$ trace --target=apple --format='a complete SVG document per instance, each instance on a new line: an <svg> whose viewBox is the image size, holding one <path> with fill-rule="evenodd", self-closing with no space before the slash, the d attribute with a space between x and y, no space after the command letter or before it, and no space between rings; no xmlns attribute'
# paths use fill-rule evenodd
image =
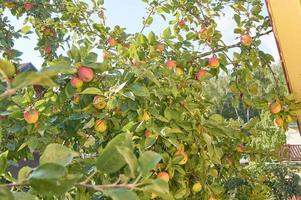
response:
<svg viewBox="0 0 301 200"><path fill-rule="evenodd" d="M195 182L192 188L192 192L194 193L197 193L201 191L202 189L202 184L200 182L196 182L196 184Z"/></svg>
<svg viewBox="0 0 301 200"><path fill-rule="evenodd" d="M245 150L245 146L242 144L238 144L236 147L236 151L240 153L243 153Z"/></svg>
<svg viewBox="0 0 301 200"><path fill-rule="evenodd" d="M72 87L77 88L81 88L83 85L83 81L79 78L76 76L75 76L71 78L70 83Z"/></svg>
<svg viewBox="0 0 301 200"><path fill-rule="evenodd" d="M25 111L24 110L23 116L25 120L28 124L33 124L37 122L39 117L39 112L34 109L29 109Z"/></svg>
<svg viewBox="0 0 301 200"><path fill-rule="evenodd" d="M203 69L201 69L197 72L196 77L196 79L199 80L203 79L203 76L204 78L207 73L207 71Z"/></svg>
<svg viewBox="0 0 301 200"><path fill-rule="evenodd" d="M145 137L147 138L151 136L151 131L147 129L146 129L144 133Z"/></svg>
<svg viewBox="0 0 301 200"><path fill-rule="evenodd" d="M94 127L97 132L102 133L106 131L107 129L107 122L105 120L101 119L100 119L95 122L95 126Z"/></svg>
<svg viewBox="0 0 301 200"><path fill-rule="evenodd" d="M31 11L33 7L33 4L28 2L27 1L24 5L25 10L27 11Z"/></svg>
<svg viewBox="0 0 301 200"><path fill-rule="evenodd" d="M164 44L159 43L157 46L156 51L159 51L157 52L164 53L162 52L166 49L165 48Z"/></svg>
<svg viewBox="0 0 301 200"><path fill-rule="evenodd" d="M112 37L109 37L107 40L107 44L111 47L113 47L117 45L117 41Z"/></svg>
<svg viewBox="0 0 301 200"><path fill-rule="evenodd" d="M148 112L146 111L145 110L141 118L141 121L146 121L150 120L150 116Z"/></svg>
<svg viewBox="0 0 301 200"><path fill-rule="evenodd" d="M178 26L182 27L185 26L185 20L184 19L180 19L178 22Z"/></svg>
<svg viewBox="0 0 301 200"><path fill-rule="evenodd" d="M80 101L80 95L79 94L75 94L72 98L72 102L75 104L78 104Z"/></svg>
<svg viewBox="0 0 301 200"><path fill-rule="evenodd" d="M177 64L176 61L172 60L168 60L165 62L165 66L166 65L168 69L172 69L176 67Z"/></svg>
<svg viewBox="0 0 301 200"><path fill-rule="evenodd" d="M176 70L176 75L179 76L183 75L184 74L184 70L181 68L177 67Z"/></svg>
<svg viewBox="0 0 301 200"><path fill-rule="evenodd" d="M281 118L277 118L274 120L274 124L278 127L282 127L284 124L284 120Z"/></svg>
<svg viewBox="0 0 301 200"><path fill-rule="evenodd" d="M152 192L151 195L151 199L154 199L158 197L158 195L156 193Z"/></svg>
<svg viewBox="0 0 301 200"><path fill-rule="evenodd" d="M168 182L170 178L169 174L166 172L161 172L159 173L158 173L157 177L162 180L166 182Z"/></svg>
<svg viewBox="0 0 301 200"><path fill-rule="evenodd" d="M92 69L84 66L81 66L78 70L78 77L84 82L89 82L93 79L94 75L94 73Z"/></svg>
<svg viewBox="0 0 301 200"><path fill-rule="evenodd" d="M208 59L208 63L210 68L218 68L220 64L219 59L215 56L212 57Z"/></svg>
<svg viewBox="0 0 301 200"><path fill-rule="evenodd" d="M97 109L102 109L106 107L106 102L102 96L95 96L93 100L93 106Z"/></svg>
<svg viewBox="0 0 301 200"><path fill-rule="evenodd" d="M269 104L269 109L271 113L275 114L279 113L282 109L282 107L281 103L277 101L274 101Z"/></svg>
<svg viewBox="0 0 301 200"><path fill-rule="evenodd" d="M43 49L45 54L48 55L52 53L52 49L51 45L47 45L43 47L45 48Z"/></svg>
<svg viewBox="0 0 301 200"><path fill-rule="evenodd" d="M181 159L178 164L181 165L182 165L186 164L188 160L188 156L186 152L182 149L180 149L176 151L175 156L181 156L182 157L182 161Z"/></svg>
<svg viewBox="0 0 301 200"><path fill-rule="evenodd" d="M246 35L242 35L240 38L241 44L245 46L251 46L253 40L251 36L248 34L244 34Z"/></svg>

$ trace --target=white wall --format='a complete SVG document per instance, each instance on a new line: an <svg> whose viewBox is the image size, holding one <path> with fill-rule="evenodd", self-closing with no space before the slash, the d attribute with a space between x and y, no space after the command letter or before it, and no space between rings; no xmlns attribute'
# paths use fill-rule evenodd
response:
<svg viewBox="0 0 301 200"><path fill-rule="evenodd" d="M286 144L297 145L301 145L301 138L300 133L298 129L289 128L287 132L286 133Z"/></svg>

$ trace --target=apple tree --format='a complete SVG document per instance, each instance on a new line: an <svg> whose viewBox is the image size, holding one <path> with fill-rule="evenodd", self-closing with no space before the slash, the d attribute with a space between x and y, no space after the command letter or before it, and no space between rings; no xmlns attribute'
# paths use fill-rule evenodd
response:
<svg viewBox="0 0 301 200"><path fill-rule="evenodd" d="M298 104L279 88L278 79L274 77L275 87L266 89L264 75L275 74L272 67L273 57L260 49L261 37L271 33L269 18L263 14L264 5L261 0L218 1L210 0L143 0L147 5L147 12L138 33L128 33L122 25L113 27L107 26L104 2L100 0L83 1L61 0L0 0L0 46L2 57L0 64L1 80L0 125L0 195L1 199L73 199L77 200L94 199L134 200L139 199L232 199L223 185L232 177L242 177L249 180L253 191L261 189L240 163L241 156L246 155L254 162L275 158L275 152L264 152L251 142L259 122L253 119L247 123L238 120L227 120L210 109L214 95L206 95L207 86L209 82L227 74L230 80L227 85L234 95L232 104L236 106L242 102L246 107L261 110L270 110L269 118L274 119L279 131L286 127L288 123L296 119ZM38 40L35 49L39 51L44 60L40 71L22 71L20 56L23 53L14 48L14 42L19 38L27 38L34 34ZM223 33L218 28L218 20L227 12L231 12L237 26L233 31L234 44L226 44L223 40ZM39 154L39 163L35 166L23 166L14 177L9 169L13 165L20 165L20 161L31 160L34 154ZM150 28L156 17L161 17L170 24L160 33L153 32ZM9 12L16 17L23 20L24 25L20 30L16 30L4 13ZM250 195L249 199L259 199L256 195Z"/></svg>

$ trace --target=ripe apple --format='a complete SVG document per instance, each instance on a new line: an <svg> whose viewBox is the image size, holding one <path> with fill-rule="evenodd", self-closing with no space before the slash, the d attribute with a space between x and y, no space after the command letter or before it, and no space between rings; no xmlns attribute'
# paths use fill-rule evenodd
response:
<svg viewBox="0 0 301 200"><path fill-rule="evenodd" d="M202 189L202 184L200 182L196 182L196 184L195 182L192 188L192 192L194 193L197 193L201 191Z"/></svg>
<svg viewBox="0 0 301 200"><path fill-rule="evenodd" d="M271 113L275 114L279 113L282 109L282 107L281 103L277 101L274 101L269 104L269 109Z"/></svg>
<svg viewBox="0 0 301 200"><path fill-rule="evenodd" d="M146 111L145 110L141 118L141 121L146 121L150 120L150 116L148 112Z"/></svg>
<svg viewBox="0 0 301 200"><path fill-rule="evenodd" d="M180 19L178 22L178 26L182 27L185 26L185 20L184 19Z"/></svg>
<svg viewBox="0 0 301 200"><path fill-rule="evenodd" d="M245 150L245 146L242 144L238 144L236 147L236 151L240 153L243 153Z"/></svg>
<svg viewBox="0 0 301 200"><path fill-rule="evenodd" d="M282 127L284 124L284 120L281 118L277 118L274 120L274 124L278 127Z"/></svg>
<svg viewBox="0 0 301 200"><path fill-rule="evenodd" d="M51 45L48 45L44 46L44 47L43 51L44 49L44 54L47 55L48 55L52 53L52 49Z"/></svg>
<svg viewBox="0 0 301 200"><path fill-rule="evenodd" d="M102 96L95 96L93 100L93 106L97 109L102 109L106 107L106 102Z"/></svg>
<svg viewBox="0 0 301 200"><path fill-rule="evenodd" d="M241 44L245 46L251 46L253 40L251 36L248 34L244 34L246 35L242 35L240 38Z"/></svg>
<svg viewBox="0 0 301 200"><path fill-rule="evenodd" d="M28 2L27 1L24 5L25 10L27 11L31 11L33 7L33 4Z"/></svg>
<svg viewBox="0 0 301 200"><path fill-rule="evenodd" d="M94 127L97 132L102 133L106 131L107 129L107 122L105 120L101 119L100 119L95 122L95 126Z"/></svg>
<svg viewBox="0 0 301 200"><path fill-rule="evenodd" d="M34 109L31 109L24 111L23 115L25 120L28 124L33 124L37 122L39 117L39 112Z"/></svg>
<svg viewBox="0 0 301 200"><path fill-rule="evenodd" d="M176 61L172 60L168 60L165 62L165 66L166 65L168 69L172 69L176 67L177 64Z"/></svg>
<svg viewBox="0 0 301 200"><path fill-rule="evenodd" d="M92 69L84 66L81 66L78 70L78 77L84 82L89 82L93 79L94 75L94 73Z"/></svg>
<svg viewBox="0 0 301 200"><path fill-rule="evenodd" d="M220 64L219 59L215 56L212 57L208 59L208 63L210 68L218 68Z"/></svg>
<svg viewBox="0 0 301 200"><path fill-rule="evenodd" d="M195 79L200 80L204 77L205 77L205 76L207 73L207 71L203 69L201 69L197 72L196 77L197 78Z"/></svg>
<svg viewBox="0 0 301 200"><path fill-rule="evenodd" d="M188 160L188 156L186 152L182 149L180 149L176 151L175 156L181 156L182 157L182 161L181 159L178 164L181 165L182 165L186 164Z"/></svg>
<svg viewBox="0 0 301 200"><path fill-rule="evenodd" d="M109 37L107 40L107 44L111 47L113 47L117 45L117 41L112 37Z"/></svg>
<svg viewBox="0 0 301 200"><path fill-rule="evenodd" d="M151 136L151 131L147 129L146 129L144 133L145 137L147 138Z"/></svg>
<svg viewBox="0 0 301 200"><path fill-rule="evenodd" d="M75 76L71 78L70 83L72 86L72 87L77 88L81 88L83 84L83 81L79 78L76 76Z"/></svg>
<svg viewBox="0 0 301 200"><path fill-rule="evenodd" d="M169 174L166 172L161 172L159 173L158 173L157 177L162 180L166 182L168 182L170 178Z"/></svg>
<svg viewBox="0 0 301 200"><path fill-rule="evenodd" d="M181 68L177 67L176 70L176 76L180 76L184 74L184 70Z"/></svg>

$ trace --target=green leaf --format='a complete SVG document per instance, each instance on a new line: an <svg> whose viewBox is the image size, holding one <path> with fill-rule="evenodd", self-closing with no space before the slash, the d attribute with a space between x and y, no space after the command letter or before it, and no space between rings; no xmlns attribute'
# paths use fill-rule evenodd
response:
<svg viewBox="0 0 301 200"><path fill-rule="evenodd" d="M75 183L81 177L77 175L69 175L66 168L64 166L54 163L47 163L40 166L32 172L29 178L29 182L32 187L40 194L48 196L59 195L63 194L72 187Z"/></svg>
<svg viewBox="0 0 301 200"><path fill-rule="evenodd" d="M121 154L128 165L130 169L131 173L131 176L134 177L135 177L135 171L137 167L137 159L134 153L133 154L133 150L127 147L116 147L119 153Z"/></svg>
<svg viewBox="0 0 301 200"><path fill-rule="evenodd" d="M153 45L156 41L156 37L154 33L154 32L151 31L148 35L148 40L149 44Z"/></svg>
<svg viewBox="0 0 301 200"><path fill-rule="evenodd" d="M128 189L120 188L115 189L105 190L104 193L105 195L111 197L112 199L113 200L139 200L139 199L136 193Z"/></svg>
<svg viewBox="0 0 301 200"><path fill-rule="evenodd" d="M162 158L161 155L155 152L151 151L146 151L140 156L138 160L139 166L139 170L141 173L143 177L145 177L149 174L152 169L155 169L156 166Z"/></svg>
<svg viewBox="0 0 301 200"><path fill-rule="evenodd" d="M4 173L6 169L7 165L7 159L8 151L6 151L0 154L0 174Z"/></svg>
<svg viewBox="0 0 301 200"><path fill-rule="evenodd" d="M174 199L170 193L169 192L169 188L168 183L160 179L155 179L157 180L150 180L150 184L142 188L143 191L154 193L163 198L163 199L170 200Z"/></svg>
<svg viewBox="0 0 301 200"><path fill-rule="evenodd" d="M130 88L133 93L137 96L141 96L146 97L150 96L149 90L144 86L137 83L135 84L133 84Z"/></svg>
<svg viewBox="0 0 301 200"><path fill-rule="evenodd" d="M27 179L32 171L33 169L31 167L25 166L19 170L18 175L18 181L21 182Z"/></svg>
<svg viewBox="0 0 301 200"><path fill-rule="evenodd" d="M3 200L1 199L6 200L15 200L13 196L13 195L8 188L4 187L0 187L0 199Z"/></svg>
<svg viewBox="0 0 301 200"><path fill-rule="evenodd" d="M53 144L49 144L44 151L40 159L40 163L42 164L49 163L55 163L59 164L63 166L66 166L72 162L73 158L76 154L70 149L60 144L52 143Z"/></svg>
<svg viewBox="0 0 301 200"><path fill-rule="evenodd" d="M15 200L37 200L39 199L35 196L34 196L27 192L15 192L13 193L14 199Z"/></svg>
<svg viewBox="0 0 301 200"><path fill-rule="evenodd" d="M133 147L132 140L132 134L124 133L118 135L109 142L103 151L97 159L96 162L96 166L99 171L106 173L113 173L121 169L126 163L124 159L123 155L120 154L116 147L123 148L121 147L126 147L130 149L134 148Z"/></svg>
<svg viewBox="0 0 301 200"><path fill-rule="evenodd" d="M168 28L166 28L163 32L163 38L166 38L167 39L171 37L171 30L169 26Z"/></svg>
<svg viewBox="0 0 301 200"><path fill-rule="evenodd" d="M21 32L24 34L26 34L30 32L31 28L30 26L24 26L21 28Z"/></svg>
<svg viewBox="0 0 301 200"><path fill-rule="evenodd" d="M98 95L102 95L103 94L100 89L93 87L89 87L91 88L86 88L85 90L81 92L81 94L85 94Z"/></svg>
<svg viewBox="0 0 301 200"><path fill-rule="evenodd" d="M15 77L15 78L12 83L13 88L18 89L23 88L30 85L34 85L49 86L54 86L56 85L50 77L42 73L38 72L24 72L19 74Z"/></svg>

